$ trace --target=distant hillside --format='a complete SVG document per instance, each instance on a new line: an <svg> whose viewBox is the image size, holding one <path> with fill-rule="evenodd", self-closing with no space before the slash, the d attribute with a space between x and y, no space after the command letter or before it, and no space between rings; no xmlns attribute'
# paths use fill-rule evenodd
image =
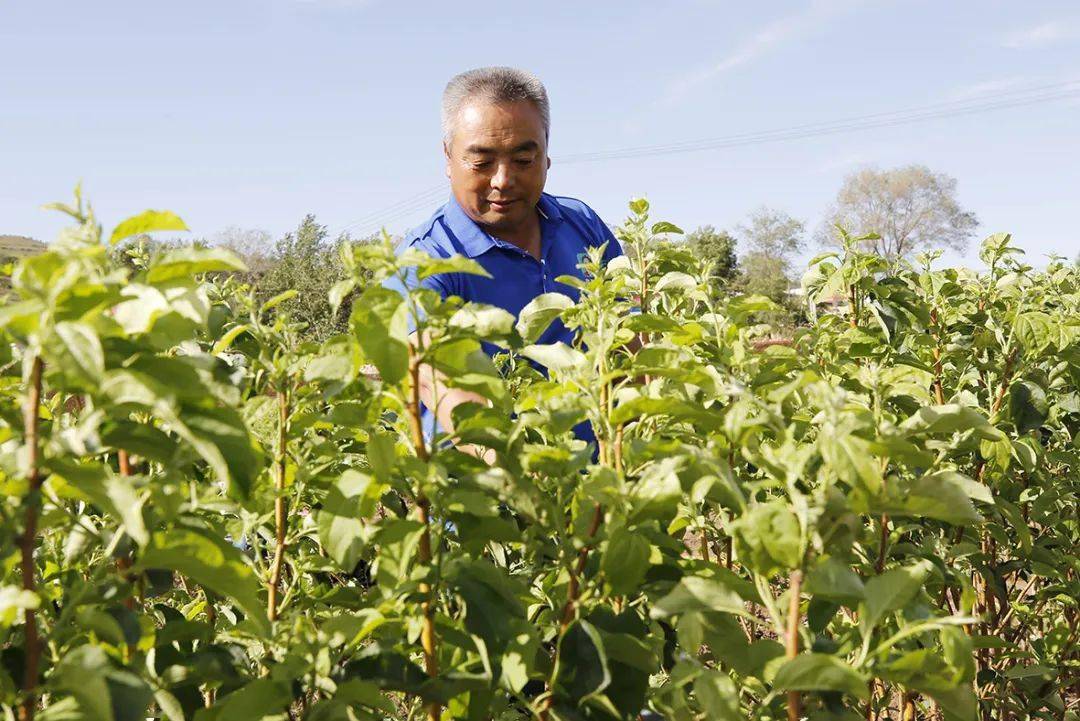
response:
<svg viewBox="0 0 1080 721"><path fill-rule="evenodd" d="M42 252L46 249L46 245L42 242L25 236L9 235L0 234L0 260L23 257L36 254Z"/></svg>

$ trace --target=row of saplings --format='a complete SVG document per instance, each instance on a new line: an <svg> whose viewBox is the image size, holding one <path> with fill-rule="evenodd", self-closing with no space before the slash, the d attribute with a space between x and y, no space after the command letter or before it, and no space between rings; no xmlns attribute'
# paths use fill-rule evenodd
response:
<svg viewBox="0 0 1080 721"><path fill-rule="evenodd" d="M603 267L598 253L584 260L585 279L564 279L577 297L541 295L518 316L417 290L405 298L381 286L391 275L484 272L466 258L438 259L373 243L342 250L349 277L331 289L330 304L349 308L349 332L317 344L305 340L303 319L289 317L289 292L260 304L236 278L240 260L217 248L113 249L135 234L183 227L174 214L149 211L119 224L106 241L89 205L57 205L76 221L46 252L17 263L3 306L0 400L0 709L20 719L352 719L375 718L551 719L994 718L1077 718L1077 476L1080 409L1080 272L1060 262L1033 270L1005 234L984 241L980 273L934 268L934 256L894 263L860 251L859 238L815 259L804 279L810 321L783 343L769 342L774 306L765 298L725 295L712 284L709 269L665 238L679 229L649 220L647 202L635 201L619 234L628 255ZM453 432L431 437L422 428L419 378L426 366L486 400L455 410ZM574 347L536 343L556 320L578 331ZM848 303L829 313L815 313L815 299L840 297ZM595 440L586 445L574 431L587 421Z"/></svg>

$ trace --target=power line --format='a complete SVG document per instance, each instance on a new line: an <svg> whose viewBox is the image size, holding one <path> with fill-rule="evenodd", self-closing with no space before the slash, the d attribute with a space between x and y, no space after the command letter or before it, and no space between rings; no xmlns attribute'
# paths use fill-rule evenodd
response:
<svg viewBox="0 0 1080 721"><path fill-rule="evenodd" d="M401 211L412 212L418 202L428 202L444 192L447 184L441 183L408 198L352 221L338 230L335 235L355 227L369 227L373 221L396 217Z"/></svg>
<svg viewBox="0 0 1080 721"><path fill-rule="evenodd" d="M1020 96L1066 89L1078 90L1079 79L1070 81L1038 86L1032 86L963 99L959 99L897 110L866 114L829 121L821 121L765 131L757 131L718 138L714 137L683 141L674 143L577 154L563 157L559 160L563 163L572 162L587 162L592 156L631 151L662 149L674 149L718 141L734 141L757 138L779 133L811 130L825 128L855 122L872 122L877 120L886 121L914 114L938 111L963 110L1015 96Z"/></svg>
<svg viewBox="0 0 1080 721"><path fill-rule="evenodd" d="M1017 89L974 98L942 102L900 110L875 113L763 131L655 145L630 147L569 155L554 159L560 166L592 162L640 158L741 147L901 125L989 112L1080 97L1080 80ZM342 227L336 234L354 227L360 227L367 232L376 231L390 222L410 215L446 193L446 183L440 183L383 209L369 214Z"/></svg>
<svg viewBox="0 0 1080 721"><path fill-rule="evenodd" d="M1080 97L1080 86L1073 90L1040 94L1035 96L969 104L948 109L903 111L889 115L885 114L854 118L811 126L804 130L799 127L781 129L721 138L705 139L674 144L636 147L567 156L559 160L563 164L567 164L657 156L762 144L780 141L822 136L836 133L901 125L930 120L976 114L1002 109L1019 107L1075 97Z"/></svg>

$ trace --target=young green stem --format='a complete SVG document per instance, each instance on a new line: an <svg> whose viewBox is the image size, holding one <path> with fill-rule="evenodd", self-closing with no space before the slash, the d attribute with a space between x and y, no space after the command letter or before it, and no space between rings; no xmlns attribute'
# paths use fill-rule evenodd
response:
<svg viewBox="0 0 1080 721"><path fill-rule="evenodd" d="M849 320L850 327L854 328L858 326L858 315L857 294L855 285L853 284L848 287L849 295L850 315Z"/></svg>
<svg viewBox="0 0 1080 721"><path fill-rule="evenodd" d="M802 570L796 569L790 573L789 598L785 645L787 659L793 659L799 654L799 635L798 631L800 616L800 600L802 580ZM788 721L798 721L801 714L801 697L799 691L789 691L787 695L787 711Z"/></svg>
<svg viewBox="0 0 1080 721"><path fill-rule="evenodd" d="M24 408L24 432L27 449L28 491L25 501L25 516L24 531L20 540L21 552L21 571L23 588L33 594L36 590L34 552L36 544L38 516L40 509L42 476L40 466L39 428L43 362L39 356L34 356ZM23 699L19 714L20 721L33 721L36 707L36 689L38 681L41 647L35 610L28 607L25 611L25 657L23 688Z"/></svg>
<svg viewBox="0 0 1080 721"><path fill-rule="evenodd" d="M938 317L936 309L932 309L930 314L931 320L935 327L933 334L935 345L933 349L934 366L934 374L933 387L935 395L935 400L938 405L944 405L945 401L943 384L942 380L943 374L942 358L941 354L940 337L937 327Z"/></svg>
<svg viewBox="0 0 1080 721"><path fill-rule="evenodd" d="M287 522L287 506L285 496L285 485L287 465L287 436L289 413L289 393L287 387L278 389L279 426L274 469L275 481L275 550L268 583L268 600L267 613L268 619L272 622L277 620L279 608L279 589L286 546Z"/></svg>

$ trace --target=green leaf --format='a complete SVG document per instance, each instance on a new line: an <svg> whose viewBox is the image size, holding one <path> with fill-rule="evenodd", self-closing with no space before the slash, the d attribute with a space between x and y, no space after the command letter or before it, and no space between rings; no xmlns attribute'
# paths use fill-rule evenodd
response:
<svg viewBox="0 0 1080 721"><path fill-rule="evenodd" d="M342 474L328 491L318 515L319 538L324 548L330 556L342 569L349 573L353 571L368 541L364 519L373 514L377 502L388 487L375 481L370 475L350 468Z"/></svg>
<svg viewBox="0 0 1080 721"><path fill-rule="evenodd" d="M924 559L907 566L891 569L867 581L865 585L865 600L860 612L859 620L863 635L868 635L885 614L902 608L912 600L923 586L933 567L930 561Z"/></svg>
<svg viewBox="0 0 1080 721"><path fill-rule="evenodd" d="M589 622L582 620L576 620L569 626L559 642L555 670L553 676L555 681L554 690L557 695L577 704L601 692L610 684L611 680L606 653L599 633Z"/></svg>
<svg viewBox="0 0 1080 721"><path fill-rule="evenodd" d="M1025 434L1041 427L1049 416L1049 404L1045 392L1041 386L1031 381L1021 380L1013 383L1009 389L1009 412L1018 433Z"/></svg>
<svg viewBox="0 0 1080 721"><path fill-rule="evenodd" d="M958 404L946 404L938 406L923 407L915 414L903 421L900 427L910 435L927 435L950 434L963 431L972 430L977 437L990 441L1006 440L1005 434L991 425L976 409Z"/></svg>
<svg viewBox="0 0 1080 721"><path fill-rule="evenodd" d="M104 371L104 353L101 343L93 329L83 323L63 321L57 323L45 342L46 360L79 387L95 389L101 382Z"/></svg>
<svg viewBox="0 0 1080 721"><path fill-rule="evenodd" d="M261 678L253 681L239 689L218 700L208 713L200 712L196 715L196 721L228 721L243 719L247 721L259 721L265 718L278 719L284 715L292 701L292 696L287 685L281 682L267 678Z"/></svg>
<svg viewBox="0 0 1080 721"><path fill-rule="evenodd" d="M677 398L664 397L639 396L619 404L611 415L610 422L616 426L642 416L667 416L677 421L684 421L692 423L698 428L704 429L717 428L724 419L719 413L711 412L700 406Z"/></svg>
<svg viewBox="0 0 1080 721"><path fill-rule="evenodd" d="M624 528L620 528L609 537L601 561L601 568L613 592L617 594L629 594L637 590L648 569L652 545L640 534L635 533Z"/></svg>
<svg viewBox="0 0 1080 721"><path fill-rule="evenodd" d="M813 597L845 603L857 602L865 598L865 587L861 578L846 564L834 557L827 557L816 565L807 575L806 592Z"/></svg>
<svg viewBox="0 0 1080 721"><path fill-rule="evenodd" d="M2 585L0 589L0 631L13 626L20 615L20 611L39 608L40 600L36 594L13 585Z"/></svg>
<svg viewBox="0 0 1080 721"><path fill-rule="evenodd" d="M680 459L674 458L666 458L645 468L638 479L631 487L629 495L630 512L629 518L636 523L646 519L668 520L673 516L683 495L678 470Z"/></svg>
<svg viewBox="0 0 1080 721"><path fill-rule="evenodd" d="M651 618L659 619L690 612L719 612L739 614L746 614L744 600L724 576L709 578L698 576L684 576L668 594L654 603L650 613Z"/></svg>
<svg viewBox="0 0 1080 721"><path fill-rule="evenodd" d="M1056 341L1055 320L1047 313L1039 311L1032 311L1019 314L1015 318L1013 327L1014 334L1024 348L1031 352L1041 352Z"/></svg>
<svg viewBox="0 0 1080 721"><path fill-rule="evenodd" d="M356 279L352 278L348 278L335 283L328 292L328 299L332 313L335 317L345 300L356 288Z"/></svg>
<svg viewBox="0 0 1080 721"><path fill-rule="evenodd" d="M424 257L417 262L417 278L421 280L438 274L451 273L461 273L489 278L492 277L480 263L462 255L456 255L446 258L437 258L423 253Z"/></svg>
<svg viewBox="0 0 1080 721"><path fill-rule="evenodd" d="M146 210L142 213L125 219L114 228L109 241L111 245L131 236L158 231L188 231L189 229L179 216L169 211Z"/></svg>
<svg viewBox="0 0 1080 721"><path fill-rule="evenodd" d="M778 500L753 506L731 525L735 551L740 561L763 575L771 575L779 571L793 569L800 565L802 551L801 538L801 528L798 518L788 505Z"/></svg>
<svg viewBox="0 0 1080 721"><path fill-rule="evenodd" d="M109 468L99 463L78 463L59 458L48 461L48 466L53 474L50 483L62 480L99 508L121 524L127 534L139 545L145 545L150 540L143 516L143 502L132 478L115 475Z"/></svg>
<svg viewBox="0 0 1080 721"><path fill-rule="evenodd" d="M741 711L739 693L734 683L727 674L715 670L707 669L694 680L693 689L706 718L719 721L741 721L744 717Z"/></svg>
<svg viewBox="0 0 1080 721"><path fill-rule="evenodd" d="M249 330L248 324L241 324L235 326L225 333L215 342L211 351L212 355L218 355L227 350L231 345L240 335Z"/></svg>
<svg viewBox="0 0 1080 721"><path fill-rule="evenodd" d="M275 308L283 303L296 297L299 295L299 291L295 289L289 289L270 298L261 305L259 311L260 314L265 313Z"/></svg>
<svg viewBox="0 0 1080 721"><path fill-rule="evenodd" d="M52 674L50 684L59 691L68 693L77 703L80 721L143 721L153 696L153 691L140 677L126 670L115 668L104 650L98 646L84 645L65 653Z"/></svg>
<svg viewBox="0 0 1080 721"><path fill-rule="evenodd" d="M491 340L504 337L510 334L515 324L514 316L502 308L476 303L469 303L456 311L449 321L450 327L469 330L478 338L482 340Z"/></svg>
<svg viewBox="0 0 1080 721"><path fill-rule="evenodd" d="M534 343L561 313L574 305L573 299L561 293L546 293L535 297L522 309L518 316L516 327L518 333L526 343Z"/></svg>
<svg viewBox="0 0 1080 721"><path fill-rule="evenodd" d="M206 248L186 247L166 252L146 270L145 282L151 285L158 285L180 280L193 283L195 275L213 272L246 271L248 267L232 252L222 248Z"/></svg>
<svg viewBox="0 0 1080 721"><path fill-rule="evenodd" d="M524 348L520 351L521 355L540 364L552 371L563 373L567 373L584 370L589 363L582 352L561 342L549 345L531 345Z"/></svg>
<svg viewBox="0 0 1080 721"><path fill-rule="evenodd" d="M501 656L519 635L530 632L525 606L520 599L525 593L506 571L487 561L458 559L447 569L447 578L452 588L465 602L465 628L469 633L480 637L485 642L488 652L495 656Z"/></svg>
<svg viewBox="0 0 1080 721"><path fill-rule="evenodd" d="M353 304L351 324L356 339L365 355L377 368L383 381L390 384L397 384L405 377L408 365L408 310L402 296L393 290L379 286L369 287Z"/></svg>
<svg viewBox="0 0 1080 721"><path fill-rule="evenodd" d="M213 592L236 603L256 626L265 633L269 630L265 606L260 598L260 583L251 565L238 549L223 539L203 531L183 527L154 532L148 545L141 554L137 565L139 569L163 569L180 573Z"/></svg>
<svg viewBox="0 0 1080 721"><path fill-rule="evenodd" d="M978 702L973 689L969 686L960 686L950 690L928 690L927 694L937 702L942 710L945 721L975 721L978 717Z"/></svg>
<svg viewBox="0 0 1080 721"><path fill-rule="evenodd" d="M873 496L880 491L882 483L881 467L871 449L869 442L856 436L845 435L829 437L824 435L819 439L818 447L823 459L842 481L855 488L863 488Z"/></svg>
<svg viewBox="0 0 1080 721"><path fill-rule="evenodd" d="M233 408L205 408L192 405L184 405L178 414L161 409L160 414L168 423L170 428L194 448L219 478L226 483L228 492L233 498L244 500L248 498L252 487L263 465L263 458L254 445L240 414Z"/></svg>
<svg viewBox="0 0 1080 721"><path fill-rule="evenodd" d="M973 505L969 492L970 484L975 483L970 479L954 471L940 471L921 476L909 486L903 499L897 504L890 504L887 511L894 515L921 518L930 518L956 525L977 524L983 519Z"/></svg>
<svg viewBox="0 0 1080 721"><path fill-rule="evenodd" d="M661 221L654 224L651 228L652 235L657 235L669 233L676 234L682 234L685 232L677 226L667 221Z"/></svg>
<svg viewBox="0 0 1080 721"><path fill-rule="evenodd" d="M832 691L844 693L864 700L868 695L867 681L860 673L840 659L832 655L820 653L810 653L798 656L785 662L778 670L773 680L773 688L782 691Z"/></svg>
<svg viewBox="0 0 1080 721"><path fill-rule="evenodd" d="M365 715L361 717L351 707L358 705L383 711L377 718L392 718L396 710L394 703L380 692L377 685L360 679L351 679L343 683L339 683L332 698L324 699L311 706L309 711L304 717L305 721L354 721L359 718L369 718Z"/></svg>

